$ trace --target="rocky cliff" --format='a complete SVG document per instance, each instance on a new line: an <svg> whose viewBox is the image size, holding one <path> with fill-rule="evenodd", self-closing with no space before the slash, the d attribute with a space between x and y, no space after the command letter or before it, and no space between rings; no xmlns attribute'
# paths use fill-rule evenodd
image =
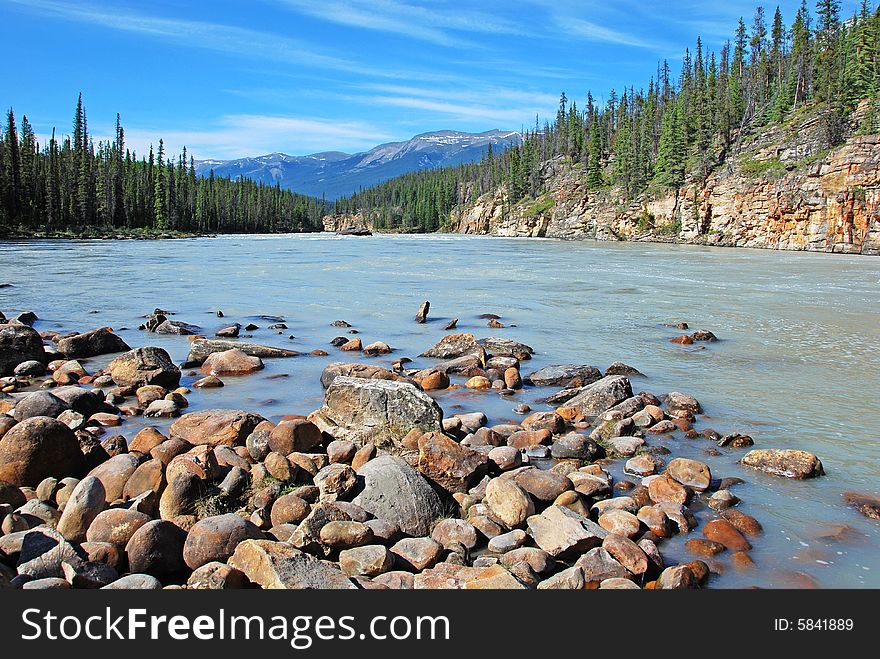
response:
<svg viewBox="0 0 880 659"><path fill-rule="evenodd" d="M365 218L361 212L351 215L327 215L322 218L323 227L325 232L343 232L353 230L364 230L373 231L373 224L372 220Z"/></svg>
<svg viewBox="0 0 880 659"><path fill-rule="evenodd" d="M626 200L620 189L589 190L584 183L583 171L561 159L544 163L543 177L548 191L542 198L525 200L512 206L504 203L505 190L501 188L453 211L451 219L452 230L461 233L574 239L672 241L711 245L869 254L880 255L880 135L854 135L832 150L824 147L822 124L816 116L806 112L798 118L745 138L705 180L689 181L680 189L648 193L635 200Z"/></svg>

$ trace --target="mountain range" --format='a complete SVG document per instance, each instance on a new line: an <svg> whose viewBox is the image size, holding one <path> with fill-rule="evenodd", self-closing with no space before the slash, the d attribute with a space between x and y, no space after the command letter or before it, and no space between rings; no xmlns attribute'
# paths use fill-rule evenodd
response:
<svg viewBox="0 0 880 659"><path fill-rule="evenodd" d="M408 141L382 144L368 151L354 154L332 151L300 156L293 156L281 153L231 160L196 160L196 173L205 177L213 170L215 175L234 179L247 178L269 184L279 183L282 187L300 193L319 197L323 196L329 201L412 171L459 165L480 160L490 144L495 151L521 142L521 135L516 132L493 130L481 133L472 133L444 130L417 135Z"/></svg>

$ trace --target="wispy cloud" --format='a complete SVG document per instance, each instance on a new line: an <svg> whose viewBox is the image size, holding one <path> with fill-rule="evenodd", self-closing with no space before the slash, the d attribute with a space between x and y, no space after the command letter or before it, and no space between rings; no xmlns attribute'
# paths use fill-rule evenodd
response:
<svg viewBox="0 0 880 659"><path fill-rule="evenodd" d="M107 28L180 43L187 46L250 58L386 77L383 71L371 69L349 60L321 53L311 44L267 32L208 22L162 18L115 8L109 9L86 4L57 2L52 0L6 0L10 3L28 10L67 20L101 26Z"/></svg>
<svg viewBox="0 0 880 659"><path fill-rule="evenodd" d="M491 14L469 10L456 3L449 4L435 3L430 7L416 5L396 0L277 0L282 4L304 14L341 25L396 34L444 46L477 46L453 33L522 34L523 30L512 22Z"/></svg>
<svg viewBox="0 0 880 659"><path fill-rule="evenodd" d="M156 149L160 138L164 141L166 153L176 156L184 147L197 159L232 159L278 152L300 155L322 151L364 150L391 139L390 134L366 122L329 120L317 118L243 114L223 116L207 123L207 128L170 130L160 127L125 125L126 146L136 152L139 157L147 155L151 145ZM93 136L97 140L106 140L112 133L110 127L97 125ZM46 141L48 136L40 135Z"/></svg>
<svg viewBox="0 0 880 659"><path fill-rule="evenodd" d="M556 17L557 24L570 35L581 37L591 41L596 41L625 46L650 49L661 49L660 45L650 40L644 39L636 35L615 30L584 19L569 17Z"/></svg>

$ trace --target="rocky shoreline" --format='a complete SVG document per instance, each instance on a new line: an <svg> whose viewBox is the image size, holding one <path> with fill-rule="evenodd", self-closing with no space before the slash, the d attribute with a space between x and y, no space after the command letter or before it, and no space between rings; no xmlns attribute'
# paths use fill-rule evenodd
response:
<svg viewBox="0 0 880 659"><path fill-rule="evenodd" d="M212 339L158 309L143 323L143 332L186 335L191 341L188 361L176 365L164 349L148 345L133 349L108 327L71 335L35 331L36 313L0 320L0 588L169 588L214 589L258 588L673 589L711 586L712 576L726 569L752 570L751 545L762 541L759 521L738 509L737 478L724 478L701 461L675 455L675 437L704 438L712 451L734 452L742 465L782 478L821 477L823 463L811 453L754 446L751 437L708 429L699 400L687 393L637 391L645 378L634 368L618 361L602 370L587 364L554 365L530 371L531 347L508 339L449 332L413 360L400 356L387 368L352 358L393 353L385 342L362 346L360 338L338 337L331 348L346 360L329 362L320 377L325 400L318 410L298 410L274 423L247 409L202 409L225 377L245 377L263 368L263 359L331 358L325 349L307 355L240 340L237 322L220 329ZM509 396L527 387L547 390L542 410L516 405L520 423L492 425L479 407L479 396ZM671 564L662 553L665 540L688 535L685 547L692 560ZM472 411L446 415L443 397L458 390L471 392ZM855 495L846 502L870 517L880 510L876 500ZM106 368L88 371L90 357L116 355ZM155 423L135 432L125 431L136 415ZM710 344L715 334L698 331L683 337ZM708 510L712 519L700 523L695 512ZM490 327L503 327L497 318L486 316ZM425 304L417 315L423 322L430 308ZM281 328L285 319L266 318Z"/></svg>

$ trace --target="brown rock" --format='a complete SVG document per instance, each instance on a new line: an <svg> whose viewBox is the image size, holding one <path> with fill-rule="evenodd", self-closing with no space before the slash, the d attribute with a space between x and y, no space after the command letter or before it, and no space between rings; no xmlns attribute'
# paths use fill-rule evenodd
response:
<svg viewBox="0 0 880 659"><path fill-rule="evenodd" d="M204 445L215 446L220 445L235 446L244 445L246 439L264 419L258 415L238 410L211 409L184 415L173 423L170 429L171 436L182 439L193 445Z"/></svg>
<svg viewBox="0 0 880 659"><path fill-rule="evenodd" d="M740 532L748 536L759 536L763 531L761 524L755 518L736 510L727 510L722 513L722 517L732 524Z"/></svg>
<svg viewBox="0 0 880 659"><path fill-rule="evenodd" d="M817 477L825 473L821 461L814 455L805 451L776 449L757 449L749 452L742 458L741 463L746 466L757 469L766 473L787 478L802 479Z"/></svg>
<svg viewBox="0 0 880 659"><path fill-rule="evenodd" d="M76 436L64 423L48 417L35 416L24 420L12 427L0 440L0 480L18 486L35 486L46 477L80 476L84 461Z"/></svg>
<svg viewBox="0 0 880 659"><path fill-rule="evenodd" d="M419 455L418 468L423 475L449 492L467 492L488 470L488 461L486 456L462 445L439 432L430 432L422 435L418 442Z"/></svg>
<svg viewBox="0 0 880 659"><path fill-rule="evenodd" d="M114 508L99 513L91 523L87 530L86 537L89 543L108 543L124 548L136 531L151 520L148 515L134 510L119 508Z"/></svg>
<svg viewBox="0 0 880 659"><path fill-rule="evenodd" d="M169 521L161 520L153 520L138 528L131 537L125 548L131 572L151 575L161 580L178 575L186 568L183 558L183 549L187 534L180 528Z"/></svg>
<svg viewBox="0 0 880 659"><path fill-rule="evenodd" d="M253 523L235 514L230 513L222 515L204 518L196 523L188 532L183 550L183 558L188 567L194 570L212 561L224 561L230 557L241 542L248 539L260 539L264 536Z"/></svg>
<svg viewBox="0 0 880 659"><path fill-rule="evenodd" d="M244 573L250 581L260 585L265 589L355 589L356 587L341 571L331 564L321 561L285 543L262 540L246 540L238 545L228 564Z"/></svg>
<svg viewBox="0 0 880 659"><path fill-rule="evenodd" d="M669 502L681 504L686 503L689 497L689 493L687 489L678 482L667 476L662 475L652 479L648 485L649 496L654 503L665 502Z"/></svg>
<svg viewBox="0 0 880 659"><path fill-rule="evenodd" d="M706 538L712 541L719 543L732 551L747 551L751 549L751 545L745 538L730 522L725 519L714 519L707 523L703 529L703 533Z"/></svg>
<svg viewBox="0 0 880 659"><path fill-rule="evenodd" d="M644 574L648 571L649 564L649 560L646 554L638 545L628 538L622 535L615 533L609 533L604 539L601 546L616 560L631 573L636 576Z"/></svg>
<svg viewBox="0 0 880 659"><path fill-rule="evenodd" d="M709 488L711 481L711 473L709 467L704 463L685 458L677 458L670 461L667 466L667 474L674 480L683 485L699 492L705 491Z"/></svg>

